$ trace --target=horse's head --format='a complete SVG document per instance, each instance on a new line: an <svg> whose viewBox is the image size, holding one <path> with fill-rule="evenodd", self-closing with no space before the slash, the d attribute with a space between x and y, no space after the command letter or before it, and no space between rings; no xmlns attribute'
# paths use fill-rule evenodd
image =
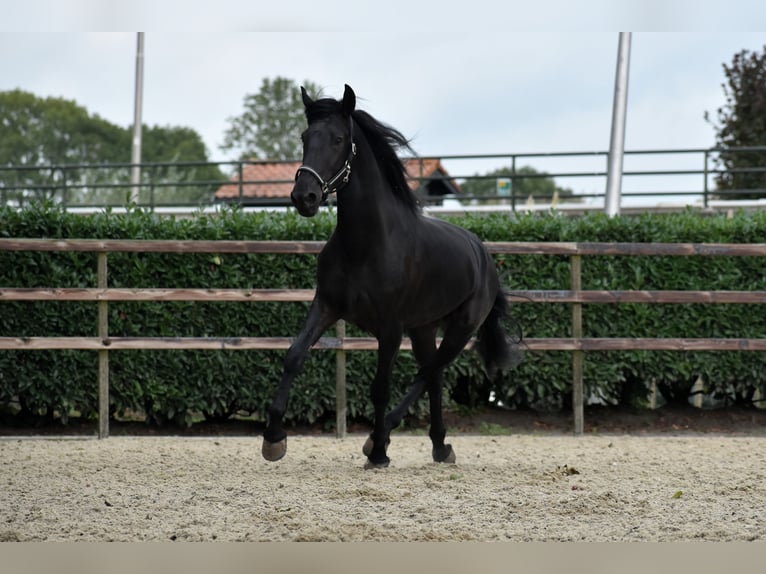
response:
<svg viewBox="0 0 766 574"><path fill-rule="evenodd" d="M311 217L316 214L321 202L348 182L356 149L353 139L353 125L352 114L355 108L356 97L352 89L346 84L342 101L330 99L313 100L301 86L302 97L309 126L302 135L303 147L303 162L296 174L295 184L290 199L302 216Z"/></svg>

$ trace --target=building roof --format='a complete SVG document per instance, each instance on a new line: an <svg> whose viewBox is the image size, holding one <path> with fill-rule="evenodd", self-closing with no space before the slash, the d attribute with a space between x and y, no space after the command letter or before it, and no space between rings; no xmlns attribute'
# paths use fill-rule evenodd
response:
<svg viewBox="0 0 766 574"><path fill-rule="evenodd" d="M242 198L247 199L259 198L268 199L288 198L292 190L295 174L301 162L273 161L254 161L242 165ZM403 160L407 172L410 188L414 191L424 187L427 193L433 195L443 195L447 193L460 193L460 188L450 177L438 158L409 158ZM235 172L230 178L229 183L222 185L216 192L214 197L218 201L238 200L240 193L240 174ZM447 189L434 192L431 185L438 182Z"/></svg>

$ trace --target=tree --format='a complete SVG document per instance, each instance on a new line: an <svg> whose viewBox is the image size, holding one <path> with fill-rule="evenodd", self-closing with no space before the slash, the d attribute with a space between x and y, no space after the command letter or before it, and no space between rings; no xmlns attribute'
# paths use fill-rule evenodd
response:
<svg viewBox="0 0 766 574"><path fill-rule="evenodd" d="M214 192L226 178L217 165L209 164L206 147L199 133L189 127L169 126L151 126L143 125L142 130L142 163L169 163L170 165L149 165L142 168L142 181L145 185L140 192L140 203L145 204L149 202L178 205L206 203L210 201ZM148 184L154 186L154 198L149 198L150 190ZM126 129L131 135L133 130Z"/></svg>
<svg viewBox="0 0 766 574"><path fill-rule="evenodd" d="M766 45L763 53L751 52L744 50L734 55L731 65L723 64L726 81L722 86L725 97L725 104L717 110L718 124L713 123L706 111L705 118L716 129L717 147L728 148L759 146L766 146ZM725 194L725 198L753 198L766 196L766 173L747 171L756 168L763 168L766 164L766 150L737 152L725 150L720 152L717 162L725 171L717 175L716 182L719 190L761 190L757 193L743 193Z"/></svg>
<svg viewBox="0 0 766 574"><path fill-rule="evenodd" d="M237 153L239 159L293 160L300 158L302 148L300 136L306 125L299 88L292 80L278 76L272 79L264 78L258 93L244 95L244 111L241 115L227 119L229 126L225 132L223 144L219 147L223 151ZM318 96L320 90L316 84L307 80L302 84L313 98Z"/></svg>
<svg viewBox="0 0 766 574"><path fill-rule="evenodd" d="M20 90L0 92L0 198L3 203L13 202L20 205L29 200L48 200L100 205L125 203L131 171L127 165L131 159L132 129L118 126L88 112L85 108L72 101L54 97L42 98ZM200 136L191 128L144 126L142 142L142 162L183 161L207 162L207 152ZM177 185L175 190L161 186L170 183L224 180L223 175L216 166L191 166L170 170L166 167L142 169L142 181L157 184L157 195L165 202L183 197L186 202L196 203L210 199L213 186L181 187Z"/></svg>
<svg viewBox="0 0 766 574"><path fill-rule="evenodd" d="M514 172L508 167L499 168L482 176L476 173L476 179L469 179L460 184L464 194L480 197L497 197L497 179L512 179L513 195L518 200L525 200L530 196L550 201L557 191L560 199L565 198L569 201L580 201L581 199L575 196L571 189L558 187L553 178L548 176L545 172L540 172L530 166L523 166Z"/></svg>
<svg viewBox="0 0 766 574"><path fill-rule="evenodd" d="M86 110L74 102L58 98L39 98L30 93L18 90L8 92L0 92L0 167L9 168L0 171L0 188L6 201L12 198L19 201L24 197L43 199L53 199L66 177L69 183L90 183L93 178L100 178L103 174L86 173L82 170L71 170L65 175L61 170L51 169L54 165L91 163L99 161L118 161L120 148L126 149L123 161L129 161L130 146L121 129L96 116L90 116Z"/></svg>

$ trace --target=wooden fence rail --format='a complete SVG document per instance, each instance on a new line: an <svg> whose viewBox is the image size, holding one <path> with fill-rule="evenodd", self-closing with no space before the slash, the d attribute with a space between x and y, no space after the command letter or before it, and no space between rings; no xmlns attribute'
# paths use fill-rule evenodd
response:
<svg viewBox="0 0 766 574"><path fill-rule="evenodd" d="M0 239L0 251L92 252L97 254L98 285L93 288L24 288L0 287L0 301L94 301L99 307L98 337L0 337L0 350L78 349L99 351L99 438L108 437L109 352L120 350L287 350L293 339L288 337L195 338L177 337L109 337L107 304L112 301L306 302L313 298L313 289L148 289L108 288L107 256L114 252L316 254L325 243L317 241L216 241L41 239ZM582 434L584 425L583 364L585 352L623 350L734 351L766 351L766 339L672 338L583 338L582 305L587 303L704 304L766 304L766 291L613 291L581 289L581 264L583 256L766 256L766 244L493 242L486 244L491 253L501 254L565 255L570 257L570 290L530 290L509 292L509 298L516 303L555 303L572 305L571 338L525 338L525 346L531 351L570 351L572 355L574 434ZM345 336L345 325L340 321L334 337L322 337L314 348L336 350L337 427L340 437L345 433L345 355L346 351L377 350L375 338ZM410 349L410 342L405 338L401 349Z"/></svg>

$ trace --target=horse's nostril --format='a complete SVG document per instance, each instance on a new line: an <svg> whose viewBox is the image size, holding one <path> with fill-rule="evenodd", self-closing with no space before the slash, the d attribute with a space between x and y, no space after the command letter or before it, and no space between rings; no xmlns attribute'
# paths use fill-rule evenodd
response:
<svg viewBox="0 0 766 574"><path fill-rule="evenodd" d="M317 205L319 196L316 192L312 191L300 193L290 193L290 198L293 205L294 206L299 209L305 208L306 209L311 209Z"/></svg>

